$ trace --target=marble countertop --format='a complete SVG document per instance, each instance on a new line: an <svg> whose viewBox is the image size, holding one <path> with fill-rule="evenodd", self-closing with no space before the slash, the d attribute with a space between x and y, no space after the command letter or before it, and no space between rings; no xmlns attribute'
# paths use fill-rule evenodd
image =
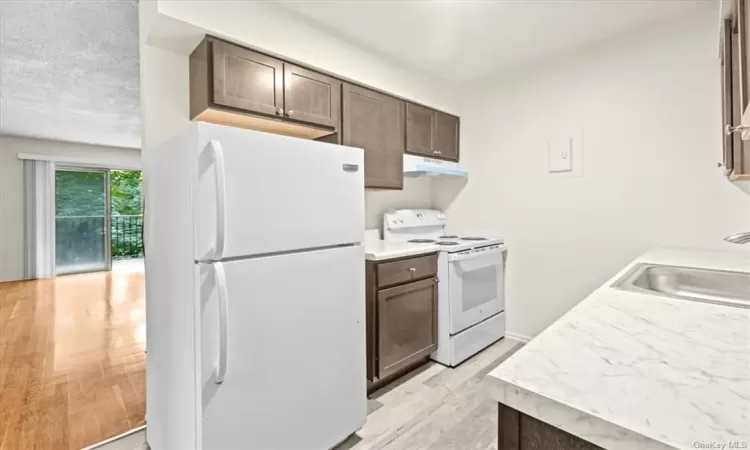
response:
<svg viewBox="0 0 750 450"><path fill-rule="evenodd" d="M708 445L744 441L750 446L750 309L701 303L625 291L609 287L636 263L649 263L750 272L750 252L719 252L677 249L653 249L635 260L485 377L484 382L494 399L533 417L608 449L722 448Z"/></svg>
<svg viewBox="0 0 750 450"><path fill-rule="evenodd" d="M431 253L439 251L439 247L433 244L398 242L387 242L382 240L366 239L364 243L366 259L377 261Z"/></svg>

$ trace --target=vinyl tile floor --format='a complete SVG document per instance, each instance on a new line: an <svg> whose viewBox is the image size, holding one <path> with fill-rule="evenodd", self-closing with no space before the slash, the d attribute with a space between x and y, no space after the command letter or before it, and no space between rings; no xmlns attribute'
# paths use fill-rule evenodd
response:
<svg viewBox="0 0 750 450"><path fill-rule="evenodd" d="M497 405L485 391L481 381L484 376L524 345L508 338L499 341L452 370L432 361L369 396L367 421L363 428L339 445L335 450L418 450L425 449L436 450L469 449L484 450L497 449ZM149 450L145 440L145 431L140 431L100 447L96 450Z"/></svg>

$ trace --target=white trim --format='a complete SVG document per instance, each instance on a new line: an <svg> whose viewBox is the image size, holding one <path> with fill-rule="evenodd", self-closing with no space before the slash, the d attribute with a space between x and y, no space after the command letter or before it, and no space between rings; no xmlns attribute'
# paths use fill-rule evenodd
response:
<svg viewBox="0 0 750 450"><path fill-rule="evenodd" d="M142 163L140 157L136 162L132 160L119 158L92 158L72 156L67 156L23 153L19 153L18 158L24 160L34 160L49 161L61 164L67 164L80 166L106 168L109 169L132 170L142 170Z"/></svg>
<svg viewBox="0 0 750 450"><path fill-rule="evenodd" d="M146 425L142 425L142 426L132 429L118 435L105 440L94 444L84 448L81 450L91 450L99 448L105 445L124 438L131 435L139 432L146 429ZM144 438L144 443L146 442Z"/></svg>
<svg viewBox="0 0 750 450"><path fill-rule="evenodd" d="M523 343L527 343L532 339L531 337L515 333L506 331L505 336L506 337L513 340L522 342Z"/></svg>

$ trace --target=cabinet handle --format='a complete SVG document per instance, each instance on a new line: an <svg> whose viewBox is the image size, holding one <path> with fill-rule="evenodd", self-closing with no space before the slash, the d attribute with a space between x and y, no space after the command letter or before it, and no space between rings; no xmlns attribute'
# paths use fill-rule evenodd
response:
<svg viewBox="0 0 750 450"><path fill-rule="evenodd" d="M276 114L279 115L283 115L284 111L283 108L279 108L276 110Z"/></svg>
<svg viewBox="0 0 750 450"><path fill-rule="evenodd" d="M287 114L288 117L292 116L294 112L292 111L294 110L289 110Z"/></svg>
<svg viewBox="0 0 750 450"><path fill-rule="evenodd" d="M750 125L746 125L742 124L736 126L726 125L725 129L725 133L727 136L732 134L733 133L738 131L742 131L748 128L750 128Z"/></svg>

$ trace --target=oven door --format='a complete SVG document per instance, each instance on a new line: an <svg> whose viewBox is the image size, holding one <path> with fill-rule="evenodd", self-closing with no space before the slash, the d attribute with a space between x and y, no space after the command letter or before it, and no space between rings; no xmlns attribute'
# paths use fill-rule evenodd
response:
<svg viewBox="0 0 750 450"><path fill-rule="evenodd" d="M506 249L504 246L493 246L468 253L460 252L449 255L450 317L450 334L455 334L492 316L504 310L504 253Z"/></svg>

